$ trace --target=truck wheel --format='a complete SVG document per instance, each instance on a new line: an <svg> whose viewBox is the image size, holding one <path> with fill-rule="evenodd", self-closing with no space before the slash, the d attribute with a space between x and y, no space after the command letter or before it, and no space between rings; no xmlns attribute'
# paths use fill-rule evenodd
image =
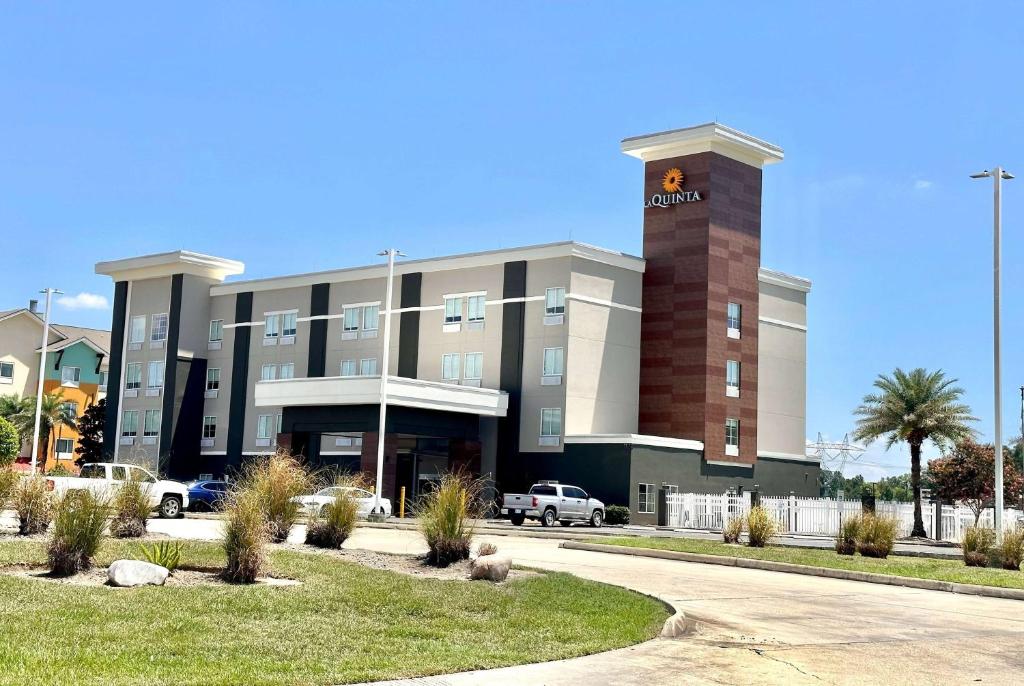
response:
<svg viewBox="0 0 1024 686"><path fill-rule="evenodd" d="M514 514L509 517L511 523L515 526L522 526L525 520L525 516L521 514Z"/></svg>
<svg viewBox="0 0 1024 686"><path fill-rule="evenodd" d="M592 527L599 528L603 525L603 512L600 510L594 510L591 517L590 524Z"/></svg>
<svg viewBox="0 0 1024 686"><path fill-rule="evenodd" d="M163 498L159 507L159 516L162 518L177 518L181 513L182 509L181 504L181 500L178 496L170 495Z"/></svg>
<svg viewBox="0 0 1024 686"><path fill-rule="evenodd" d="M542 526L547 527L553 526L556 520L556 511L552 508L547 508L544 512L541 518L541 522Z"/></svg>

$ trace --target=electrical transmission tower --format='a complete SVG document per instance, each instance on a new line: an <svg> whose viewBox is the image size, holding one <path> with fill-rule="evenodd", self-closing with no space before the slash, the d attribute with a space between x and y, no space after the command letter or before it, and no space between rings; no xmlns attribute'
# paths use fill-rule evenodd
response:
<svg viewBox="0 0 1024 686"><path fill-rule="evenodd" d="M846 433L841 442L833 442L825 441L819 431L816 441L809 441L806 447L807 455L818 459L822 465L830 471L842 474L847 462L855 462L865 452L864 448L850 442Z"/></svg>

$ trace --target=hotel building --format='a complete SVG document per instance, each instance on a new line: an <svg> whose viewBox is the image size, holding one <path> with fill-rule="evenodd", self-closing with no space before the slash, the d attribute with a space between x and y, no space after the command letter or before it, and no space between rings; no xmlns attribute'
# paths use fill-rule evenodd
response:
<svg viewBox="0 0 1024 686"><path fill-rule="evenodd" d="M809 281L763 268L760 263L761 168L782 159L782 149L716 123L624 140L622 150L644 163L643 257L571 242L396 262L393 299L385 303L387 269L384 264L255 280L228 280L244 271L240 262L183 251L102 262L95 269L116 282L105 449L111 459L143 462L177 479L229 473L247 458L285 447L315 463L375 473L381 374L388 373L383 494L395 499L402 485L413 496L445 470L461 468L492 478L500 491L519 490L542 478L574 483L610 504L629 504L636 522L654 521L657 489L710 492L757 487L763 492L817 495L819 464L805 456L806 308ZM384 317L391 317L390 368L381 369Z"/></svg>

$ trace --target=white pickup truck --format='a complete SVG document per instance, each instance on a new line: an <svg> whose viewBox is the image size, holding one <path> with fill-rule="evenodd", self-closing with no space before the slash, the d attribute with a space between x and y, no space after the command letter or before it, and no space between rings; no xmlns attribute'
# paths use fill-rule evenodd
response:
<svg viewBox="0 0 1024 686"><path fill-rule="evenodd" d="M177 518L189 504L188 487L180 482L158 479L146 469L138 466L120 463L88 463L83 465L78 477L46 477L48 489L60 496L71 490L89 490L98 496L113 499L117 489L126 481L133 480L141 482L148 491L153 509L157 510L161 518Z"/></svg>
<svg viewBox="0 0 1024 686"><path fill-rule="evenodd" d="M508 516L513 525L520 526L527 519L539 520L544 527L553 526L556 521L564 526L568 526L577 521L587 522L594 527L602 527L605 507L603 502L589 496L583 489L569 485L562 485L557 482L548 481L534 484L528 494L504 494L501 513Z"/></svg>

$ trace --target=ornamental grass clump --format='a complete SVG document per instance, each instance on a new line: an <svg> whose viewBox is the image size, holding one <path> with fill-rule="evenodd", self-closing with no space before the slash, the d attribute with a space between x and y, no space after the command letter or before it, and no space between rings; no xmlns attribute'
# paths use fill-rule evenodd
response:
<svg viewBox="0 0 1024 686"><path fill-rule="evenodd" d="M995 533L992 529L981 527L967 527L964 531L962 542L962 554L966 566L975 567L984 567L988 565L993 546L995 542Z"/></svg>
<svg viewBox="0 0 1024 686"><path fill-rule="evenodd" d="M22 478L14 489L11 501L19 520L19 535L37 535L46 531L53 515L53 495L45 478L39 475Z"/></svg>
<svg viewBox="0 0 1024 686"><path fill-rule="evenodd" d="M1024 559L1024 528L1018 526L1013 529L1004 531L1002 541L996 548L996 553L1003 569L1010 570L1019 571L1021 564Z"/></svg>
<svg viewBox="0 0 1024 686"><path fill-rule="evenodd" d="M428 546L427 563L441 567L469 558L476 519L484 509L483 495L485 484L482 480L474 479L463 473L450 473L442 476L435 489L422 499L417 510L420 528Z"/></svg>
<svg viewBox="0 0 1024 686"><path fill-rule="evenodd" d="M778 532L778 527L777 523L768 510L761 506L755 506L749 512L747 518L748 546L760 548L765 546Z"/></svg>
<svg viewBox="0 0 1024 686"><path fill-rule="evenodd" d="M151 510L150 487L139 480L132 479L122 484L113 501L114 518L110 526L111 534L117 538L136 538L144 536L147 531L147 519Z"/></svg>
<svg viewBox="0 0 1024 686"><path fill-rule="evenodd" d="M228 560L221 576L226 580L233 583L254 583L263 572L266 562L264 546L270 540L270 531L263 505L260 501L258 492L252 489L239 488L226 498L224 512L224 537L222 546Z"/></svg>
<svg viewBox="0 0 1024 686"><path fill-rule="evenodd" d="M0 510L5 509L8 501L11 497L18 484L18 476L13 470L8 467L0 467Z"/></svg>
<svg viewBox="0 0 1024 686"><path fill-rule="evenodd" d="M857 549L857 541L859 536L863 518L859 515L853 515L844 518L841 524L835 540L835 549L838 554L851 556L854 555Z"/></svg>
<svg viewBox="0 0 1024 686"><path fill-rule="evenodd" d="M726 544L735 544L739 542L744 526L744 521L742 517L733 517L726 522L723 528L723 539Z"/></svg>
<svg viewBox="0 0 1024 686"><path fill-rule="evenodd" d="M306 544L322 548L341 548L354 529L358 515L358 503L350 490L340 490L332 502L324 506L320 512L311 511L305 539Z"/></svg>
<svg viewBox="0 0 1024 686"><path fill-rule="evenodd" d="M66 577L91 568L96 554L102 541L104 531L110 511L107 501L88 490L69 491L58 501L53 522L53 530L47 549L48 559L52 576Z"/></svg>
<svg viewBox="0 0 1024 686"><path fill-rule="evenodd" d="M306 494L313 490L315 479L305 467L294 457L284 450L279 451L267 457L254 459L244 470L239 482L242 489L253 492L257 502L262 505L269 528L271 540L280 543L286 540L293 525L297 523L302 513L302 506L291 499Z"/></svg>
<svg viewBox="0 0 1024 686"><path fill-rule="evenodd" d="M893 552L898 526L897 520L892 516L869 515L862 516L857 542L857 549L860 554L865 557L884 559Z"/></svg>

